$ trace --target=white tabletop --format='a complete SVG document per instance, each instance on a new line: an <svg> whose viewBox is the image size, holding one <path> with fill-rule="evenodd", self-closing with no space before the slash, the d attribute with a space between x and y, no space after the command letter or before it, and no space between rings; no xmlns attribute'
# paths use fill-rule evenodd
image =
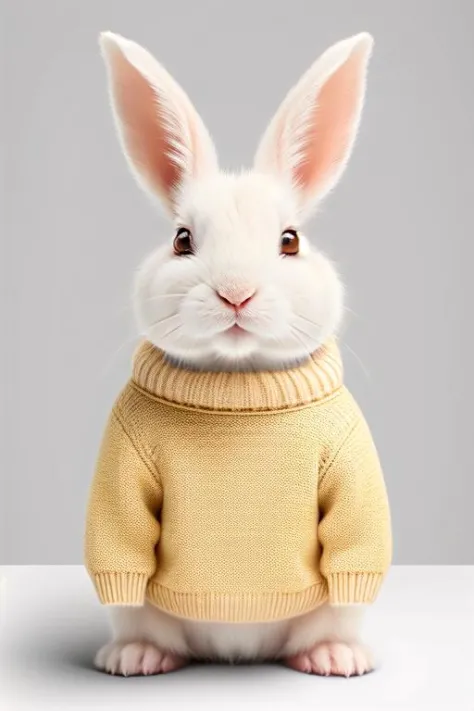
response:
<svg viewBox="0 0 474 711"><path fill-rule="evenodd" d="M81 566L21 566L0 568L1 661L0 668L0 708L10 711L18 709L85 709L92 711L99 709L214 711L270 709L275 711L346 709L417 711L421 710L474 711L474 567L399 566L392 568L378 600L367 618L367 639L382 658L380 668L367 676L349 679L313 677L294 672L277 665L235 666L217 665L194 665L169 675L131 678L112 677L94 670L92 664L94 652L108 638L107 616L97 601L89 579Z"/></svg>

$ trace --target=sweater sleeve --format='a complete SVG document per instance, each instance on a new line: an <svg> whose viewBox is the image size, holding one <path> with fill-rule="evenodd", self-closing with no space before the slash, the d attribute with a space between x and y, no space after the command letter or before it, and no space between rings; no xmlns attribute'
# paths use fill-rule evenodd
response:
<svg viewBox="0 0 474 711"><path fill-rule="evenodd" d="M367 423L359 410L357 420L335 452L320 481L319 489L320 523L317 531L322 550L320 569L328 584L329 602L333 604L353 604L373 602L391 562L392 548L391 521L386 488L377 452Z"/></svg>
<svg viewBox="0 0 474 711"><path fill-rule="evenodd" d="M85 543L85 560L86 568L94 584L101 604L140 605L144 603L147 582L156 569L155 547L159 539L160 527L157 518L162 499L161 488L150 463L136 441L131 438L118 411L114 408L109 417L103 437L89 496L86 518Z"/></svg>

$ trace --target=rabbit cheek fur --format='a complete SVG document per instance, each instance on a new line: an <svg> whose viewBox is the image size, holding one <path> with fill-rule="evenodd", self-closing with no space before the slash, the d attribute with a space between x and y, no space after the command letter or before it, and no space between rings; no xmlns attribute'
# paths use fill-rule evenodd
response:
<svg viewBox="0 0 474 711"><path fill-rule="evenodd" d="M312 249L304 235L300 235L299 259L283 258L278 254L274 236L296 221L296 212L288 195L267 177L256 174L243 174L239 176L219 175L189 190L189 196L180 209L179 223L192 226L196 247L196 258L176 258L168 245L153 252L136 276L135 311L141 331L173 359L183 365L215 370L284 367L303 359L337 329L342 313L343 290L335 269L326 257ZM227 330L235 323L236 314L219 299L218 292L230 296L234 284L242 294L253 294L251 301L236 317L245 331L236 335Z"/></svg>
<svg viewBox="0 0 474 711"><path fill-rule="evenodd" d="M141 333L180 365L210 370L284 368L302 361L337 330L343 311L343 288L331 261L312 248L299 227L340 178L351 152L359 123L365 91L366 71L373 40L366 32L339 42L324 53L289 92L262 138L251 170L234 175L220 172L212 140L185 92L144 48L120 36L106 32L101 35L101 47L107 69L111 101L120 143L130 167L140 186L154 198L158 197L175 226L166 244L152 253L136 274L134 308ZM180 668L191 658L234 660L283 659L293 669L320 674L358 675L373 668L370 654L359 641L362 606L322 606L297 618L261 623L226 623L194 621L171 616L146 602L142 607L111 607L110 612L114 640L98 652L95 665L114 674L152 674ZM299 253L293 257L280 254L282 234L289 228L299 231ZM186 228L191 234L193 252L177 257L172 240L179 228ZM228 306L249 301L243 309Z"/></svg>

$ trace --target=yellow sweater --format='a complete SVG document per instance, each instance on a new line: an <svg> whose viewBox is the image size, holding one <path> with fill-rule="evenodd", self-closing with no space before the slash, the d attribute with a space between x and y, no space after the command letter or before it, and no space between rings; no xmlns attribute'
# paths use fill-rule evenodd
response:
<svg viewBox="0 0 474 711"><path fill-rule="evenodd" d="M102 604L142 605L145 599L171 614L194 619L236 622L277 620L305 613L327 600L333 603L369 603L374 600L391 560L391 526L386 491L377 453L365 419L342 382L342 367L336 342L330 342L299 367L278 371L218 373L184 370L172 364L151 343L143 342L135 353L133 375L115 402L105 430L89 497L85 542L85 562Z"/></svg>

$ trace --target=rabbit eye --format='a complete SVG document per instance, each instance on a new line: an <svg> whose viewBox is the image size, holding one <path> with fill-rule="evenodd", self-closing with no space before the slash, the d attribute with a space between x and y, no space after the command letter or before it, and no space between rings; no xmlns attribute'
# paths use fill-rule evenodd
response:
<svg viewBox="0 0 474 711"><path fill-rule="evenodd" d="M186 228L179 228L174 239L173 246L175 254L179 256L184 255L189 255L194 253L191 231Z"/></svg>
<svg viewBox="0 0 474 711"><path fill-rule="evenodd" d="M297 231L293 229L287 229L282 233L280 247L280 253L283 255L292 256L298 254L299 250L299 237Z"/></svg>

